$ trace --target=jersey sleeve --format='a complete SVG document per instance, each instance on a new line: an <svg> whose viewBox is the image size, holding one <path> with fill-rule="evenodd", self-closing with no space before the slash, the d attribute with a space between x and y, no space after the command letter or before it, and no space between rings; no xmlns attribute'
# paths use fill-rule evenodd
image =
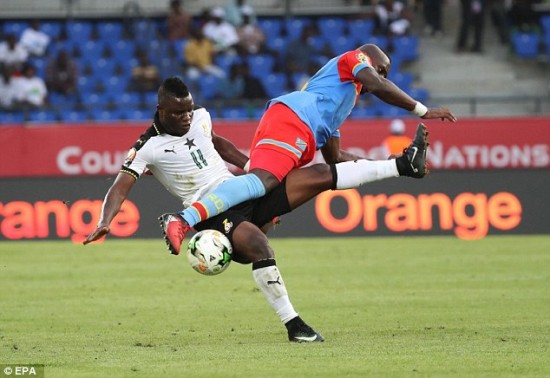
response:
<svg viewBox="0 0 550 378"><path fill-rule="evenodd" d="M338 60L338 71L342 81L351 81L355 80L355 77L359 71L365 68L373 68L371 59L363 52L359 50L353 50L342 54Z"/></svg>
<svg viewBox="0 0 550 378"><path fill-rule="evenodd" d="M137 150L133 146L129 151L127 156L122 166L120 171L131 175L137 180L147 169L148 161L151 160L147 158L148 152L148 148L144 148Z"/></svg>
<svg viewBox="0 0 550 378"><path fill-rule="evenodd" d="M201 125L203 129L205 136L206 136L211 139L212 137L212 122L210 114L205 108L199 108L194 111L194 123Z"/></svg>

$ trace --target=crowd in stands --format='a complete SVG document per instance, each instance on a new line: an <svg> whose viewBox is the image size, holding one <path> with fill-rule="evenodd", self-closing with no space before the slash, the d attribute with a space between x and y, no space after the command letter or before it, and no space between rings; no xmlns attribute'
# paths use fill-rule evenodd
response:
<svg viewBox="0 0 550 378"><path fill-rule="evenodd" d="M254 8L244 0L229 0L226 5L204 10L200 15L191 16L184 8L180 0L170 0L165 18L138 18L129 23L122 19L97 20L88 19L5 21L0 29L2 39L0 45L0 122L19 121L64 121L132 119L150 119L156 105L156 90L164 77L175 75L183 76L194 95L196 103L207 105L216 117L256 118L261 112L266 99L301 88L310 76L332 57L365 43L375 43L390 53L392 58L391 80L421 101L429 95L420 88L414 88L412 75L403 70L403 64L418 59L418 38L411 33L412 9L409 1L381 0L373 5L373 13L343 16L296 17L288 19L280 17L257 17ZM528 11L529 0L513 0L513 18L508 12L506 25L525 31L538 22ZM386 105L373 98L358 106L353 117L401 116L400 109ZM440 1L423 0L429 34L442 32ZM485 0L461 0L470 4Z"/></svg>

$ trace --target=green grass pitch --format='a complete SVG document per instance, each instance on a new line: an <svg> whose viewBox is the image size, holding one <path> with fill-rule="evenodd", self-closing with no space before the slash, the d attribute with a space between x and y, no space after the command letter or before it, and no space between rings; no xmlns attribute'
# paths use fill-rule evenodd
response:
<svg viewBox="0 0 550 378"><path fill-rule="evenodd" d="M188 266L185 256L169 256L161 240L108 240L102 244L85 246L65 242L0 242L0 364L45 364L45 377L387 377L450 376L461 377L550 376L550 236L495 236L470 242L450 237L338 238L316 239L273 239L272 243L293 304L302 317L327 339L323 344L290 344L283 326L254 284L250 267L234 263L222 275L211 277L201 276Z"/></svg>

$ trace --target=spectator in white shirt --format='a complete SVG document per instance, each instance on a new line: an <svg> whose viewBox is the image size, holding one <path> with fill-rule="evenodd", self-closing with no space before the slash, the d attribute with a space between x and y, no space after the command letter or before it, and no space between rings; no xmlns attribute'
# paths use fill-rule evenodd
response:
<svg viewBox="0 0 550 378"><path fill-rule="evenodd" d="M44 80L36 75L36 70L34 66L30 64L25 64L22 72L23 75L14 79L14 83L16 92L17 107L24 110L29 109L35 109L43 107L46 103L47 93L47 89Z"/></svg>
<svg viewBox="0 0 550 378"><path fill-rule="evenodd" d="M28 52L22 45L18 43L15 34L6 34L4 42L0 43L0 65L6 66L17 72L21 71L23 64L27 61L28 57Z"/></svg>
<svg viewBox="0 0 550 378"><path fill-rule="evenodd" d="M228 52L234 52L235 48L239 41L239 38L235 26L224 20L225 12L222 7L215 7L211 13L211 20L206 23L203 28L203 33L205 37L213 41L214 45L215 51L219 53Z"/></svg>
<svg viewBox="0 0 550 378"><path fill-rule="evenodd" d="M40 30L40 22L37 20L33 20L28 28L24 30L20 38L19 43L28 51L30 55L37 56L43 56L45 53L50 41L50 36Z"/></svg>
<svg viewBox="0 0 550 378"><path fill-rule="evenodd" d="M12 73L11 68L5 66L0 68L0 110L12 110L15 100L16 90Z"/></svg>

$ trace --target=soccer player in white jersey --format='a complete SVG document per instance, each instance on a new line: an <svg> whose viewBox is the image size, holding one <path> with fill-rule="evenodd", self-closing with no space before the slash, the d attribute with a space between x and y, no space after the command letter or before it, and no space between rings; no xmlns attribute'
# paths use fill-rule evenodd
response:
<svg viewBox="0 0 550 378"><path fill-rule="evenodd" d="M106 195L96 230L87 237L84 244L97 240L110 232L109 226L135 182L143 174L149 171L174 195L187 206L223 181L232 177L223 160L245 169L248 159L230 141L213 133L210 116L204 108L195 107L192 97L184 83L178 78L167 78L159 89L157 111L153 124L138 140L131 149L116 179ZM290 301L284 282L275 262L274 252L261 228L267 229L275 217L289 212L325 190L355 186L383 178L374 170L355 171L352 179L338 176L334 165L318 164L313 166L292 171L276 189L261 198L245 202L194 226L197 231L204 229L217 229L228 237L234 247L233 260L245 264L252 263L253 278L262 293L286 327L291 342L315 342L324 341L323 337L304 322L298 315ZM424 126L420 125L414 142L420 149L412 162L406 154L399 158L412 169L426 170L425 154L427 147L427 133ZM161 227L163 231L173 215L166 214L161 217ZM169 248L174 255L180 252Z"/></svg>

